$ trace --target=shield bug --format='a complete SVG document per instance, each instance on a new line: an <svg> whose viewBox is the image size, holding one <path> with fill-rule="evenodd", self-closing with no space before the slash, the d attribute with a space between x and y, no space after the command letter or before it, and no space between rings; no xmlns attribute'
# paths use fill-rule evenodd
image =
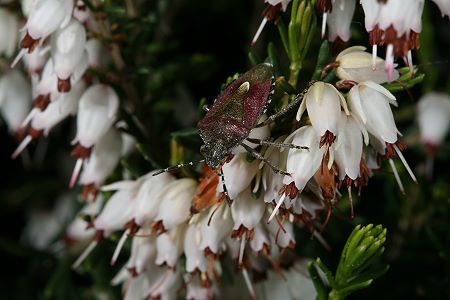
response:
<svg viewBox="0 0 450 300"><path fill-rule="evenodd" d="M249 136L250 132L255 126L271 99L271 93L273 93L273 83L272 66L269 64L259 64L232 82L217 98L202 120L198 124L200 135L205 144L199 149L207 164L213 169L217 168L223 162L234 147L238 146Z"/></svg>
<svg viewBox="0 0 450 300"><path fill-rule="evenodd" d="M250 133L253 128L269 124L289 110L301 101L304 93L297 96L295 100L276 114L269 117L266 121L259 123L258 122L269 104L274 90L274 79L272 65L267 63L263 63L255 66L228 85L216 99L213 104L204 117L198 124L199 134L205 144L201 146L200 151L207 165L213 169L219 169L222 176L222 182L224 182L223 174L221 167L226 161L234 148L240 146L244 148L256 158L261 160L268 164L274 172L290 175L274 166L257 151L243 142L247 141L253 144L302 149L307 149L307 147L298 146L290 144L281 144L263 140L255 139L249 137ZM155 174L155 175L187 165L194 165L193 161L165 169ZM224 191L228 201L227 189L224 183Z"/></svg>

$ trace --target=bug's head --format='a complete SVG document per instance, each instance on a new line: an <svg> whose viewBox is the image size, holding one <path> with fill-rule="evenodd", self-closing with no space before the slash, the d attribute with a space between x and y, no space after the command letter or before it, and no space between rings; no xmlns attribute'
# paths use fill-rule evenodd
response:
<svg viewBox="0 0 450 300"><path fill-rule="evenodd" d="M209 166L214 169L215 168L221 164L223 160L227 157L228 152L229 152L227 148L226 148L221 140L219 140L212 143L207 143L201 146L200 151L203 156L204 157L207 164Z"/></svg>

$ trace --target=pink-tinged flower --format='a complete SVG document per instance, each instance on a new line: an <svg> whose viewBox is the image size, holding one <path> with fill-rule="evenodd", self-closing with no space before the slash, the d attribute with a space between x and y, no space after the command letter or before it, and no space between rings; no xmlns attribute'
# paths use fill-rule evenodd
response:
<svg viewBox="0 0 450 300"><path fill-rule="evenodd" d="M356 0L335 0L333 4L333 10L329 13L327 19L326 17L328 28L328 40L333 41L338 39L344 42L348 41L351 35L350 31L350 27L354 12L355 8L355 4ZM324 35L324 29L323 27L322 35Z"/></svg>
<svg viewBox="0 0 450 300"><path fill-rule="evenodd" d="M184 253L186 257L186 271L193 274L196 270L202 273L207 272L208 261L207 261L203 251L200 246L201 240L202 239L200 225L199 223L194 223L188 225L184 238Z"/></svg>
<svg viewBox="0 0 450 300"><path fill-rule="evenodd" d="M338 133L338 125L342 108L348 114L347 104L343 96L333 85L322 82L315 82L308 90L301 104L297 114L297 120L299 121L306 108L314 130L320 139L320 146L325 144L330 145L333 143ZM304 144L300 141L299 146Z"/></svg>
<svg viewBox="0 0 450 300"><path fill-rule="evenodd" d="M254 160L251 162L247 161L247 153L239 153L234 156L231 161L223 165L222 169L223 171L225 183L228 193L229 199L234 199L240 193L249 186L253 178L256 174L258 170L258 160ZM220 179L217 189L217 193L223 192L223 186L222 179Z"/></svg>
<svg viewBox="0 0 450 300"><path fill-rule="evenodd" d="M77 117L77 133L75 138L72 143L76 145L71 154L78 159L70 182L70 187L73 187L77 179L82 166L83 160L89 157L93 146L109 130L116 119L116 115L118 110L119 100L117 95L113 89L109 86L101 84L95 84L87 89L82 96L79 102Z"/></svg>
<svg viewBox="0 0 450 300"><path fill-rule="evenodd" d="M9 58L14 52L17 46L18 35L19 25L17 17L9 11L3 8L0 8L0 56L4 55Z"/></svg>
<svg viewBox="0 0 450 300"><path fill-rule="evenodd" d="M392 81L394 65L394 57L405 57L412 72L412 59L410 50L420 48L419 34L421 31L421 17L425 0L411 0L405 6L405 2L400 0L391 0L382 2L375 0L360 0L366 17L365 22L366 29L370 35L369 41L373 46L374 57L376 54L378 45L386 44L386 70L388 74L388 82Z"/></svg>
<svg viewBox="0 0 450 300"><path fill-rule="evenodd" d="M446 0L432 0L439 8L442 14L442 17L448 16L450 19L450 1Z"/></svg>
<svg viewBox="0 0 450 300"><path fill-rule="evenodd" d="M365 52L366 48L362 46L354 46L346 49L339 53L336 59L337 68L336 69L336 74L341 80L348 81L361 82L370 80L377 83L383 83L388 81L387 75L384 69L385 61L377 56L373 56L369 53ZM399 72L394 69L392 80L396 80L399 76Z"/></svg>
<svg viewBox="0 0 450 300"><path fill-rule="evenodd" d="M421 140L426 146L429 154L433 154L438 146L443 142L450 129L450 98L447 94L434 92L426 94L419 100L417 110L418 108L417 116L419 128L420 130Z"/></svg>
<svg viewBox="0 0 450 300"><path fill-rule="evenodd" d="M52 36L51 41L51 50L55 73L58 78L58 92L66 92L70 90L70 78L81 61L85 53L86 37L86 33L84 27L77 20L72 19L66 27L57 30Z"/></svg>
<svg viewBox="0 0 450 300"><path fill-rule="evenodd" d="M172 182L166 187L165 192L159 200L161 203L158 210L154 225L156 231L162 232L174 228L184 222L187 221L190 215L190 211L191 203L196 191L197 183L195 180L188 178L182 178Z"/></svg>
<svg viewBox="0 0 450 300"><path fill-rule="evenodd" d="M13 67L27 51L31 54L38 45L43 43L45 39L58 29L67 26L71 18L74 5L72 0L38 0L32 7L26 24L23 29L26 33L20 43L21 50L12 64Z"/></svg>
<svg viewBox="0 0 450 300"><path fill-rule="evenodd" d="M233 227L233 221L231 215L230 209L228 205L222 205L218 208L212 206L209 211L203 215L203 216L200 220L201 239L200 248L207 254L219 254L221 248L227 236L229 236Z"/></svg>
<svg viewBox="0 0 450 300"><path fill-rule="evenodd" d="M187 226L183 224L179 226L172 229L166 233L159 235L156 239L157 257L156 255L155 264L160 265L166 264L169 268L175 268L178 262L179 257L182 253L183 249L184 236Z"/></svg>
<svg viewBox="0 0 450 300"><path fill-rule="evenodd" d="M18 132L21 128L22 122L30 109L31 103L31 88L30 84L21 72L16 70L11 70L5 74L0 79L0 111L11 133L14 134Z"/></svg>
<svg viewBox="0 0 450 300"><path fill-rule="evenodd" d="M121 156L122 141L120 133L117 129L111 128L98 142L94 147L89 159L85 163L80 178L80 183L84 186L90 187L94 189L93 194L95 195L98 189L112 172L117 165Z"/></svg>

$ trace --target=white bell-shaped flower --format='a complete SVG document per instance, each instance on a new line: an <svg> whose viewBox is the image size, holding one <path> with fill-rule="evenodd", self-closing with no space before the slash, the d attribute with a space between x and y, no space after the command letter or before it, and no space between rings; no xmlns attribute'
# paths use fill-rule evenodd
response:
<svg viewBox="0 0 450 300"><path fill-rule="evenodd" d="M33 75L34 74L39 74L42 70L48 60L48 56L47 53L49 52L42 53L41 54L40 47L31 53L26 53L24 56L24 62L25 68L29 74Z"/></svg>
<svg viewBox="0 0 450 300"><path fill-rule="evenodd" d="M450 98L447 94L434 92L426 94L419 100L417 110L417 118L420 131L421 139L423 143L432 147L438 147L444 140L450 129Z"/></svg>
<svg viewBox="0 0 450 300"><path fill-rule="evenodd" d="M272 242L273 243L277 245L282 249L289 248L293 248L295 245L295 238L293 229L293 225L291 222L287 221L283 223L283 228L280 228L280 225L276 222L271 222L265 225L267 229L270 234Z"/></svg>
<svg viewBox="0 0 450 300"><path fill-rule="evenodd" d="M351 35L350 31L350 27L354 13L356 0L335 0L333 4L333 9L328 15L327 19L328 31L328 38L330 41L334 41L338 38L345 42L349 40Z"/></svg>
<svg viewBox="0 0 450 300"><path fill-rule="evenodd" d="M182 178L172 182L166 187L165 192L159 200L161 202L155 220L160 221L165 230L169 230L184 222L189 218L191 203L196 191L197 183L195 180L188 178Z"/></svg>
<svg viewBox="0 0 450 300"><path fill-rule="evenodd" d="M277 6L277 5L281 4L281 7L283 11L286 11L287 7L291 1L292 0L265 0L265 3L267 3L273 6Z"/></svg>
<svg viewBox="0 0 450 300"><path fill-rule="evenodd" d="M160 235L156 238L156 244L157 254L155 262L158 265L166 264L168 267L173 268L177 265L180 256L183 250L184 235L186 230L186 225L181 225L174 228L167 232Z"/></svg>
<svg viewBox="0 0 450 300"><path fill-rule="evenodd" d="M107 202L105 206L94 222L94 227L98 230L103 232L103 236L105 237L109 236L112 232L122 229L127 222L131 218L134 208L135 202L135 194L133 190L123 189L115 192Z"/></svg>
<svg viewBox="0 0 450 300"><path fill-rule="evenodd" d="M149 230L141 229L136 233L137 237L133 237L130 257L126 265L128 270L132 270L132 275L141 274L152 264L156 257L156 237L147 235L151 234Z"/></svg>
<svg viewBox="0 0 450 300"><path fill-rule="evenodd" d="M255 226L253 234L253 238L249 243L252 250L258 253L270 247L270 239L267 231L265 227L262 223L260 223Z"/></svg>
<svg viewBox="0 0 450 300"><path fill-rule="evenodd" d="M4 55L8 58L12 56L16 49L17 45L19 27L19 23L16 16L6 9L0 7L0 56Z"/></svg>
<svg viewBox="0 0 450 300"><path fill-rule="evenodd" d="M393 144L397 141L397 136L398 132L390 105L398 106L395 96L382 86L371 81L366 81L354 86L350 91L348 97L349 105L353 114L363 123L369 133L384 143L385 142Z"/></svg>
<svg viewBox="0 0 450 300"><path fill-rule="evenodd" d="M230 209L228 205L221 205L216 211L216 207L211 207L208 213L204 215L200 222L201 235L202 239L200 244L200 248L205 251L213 253L217 255L224 242L226 237L229 236L233 227L233 221L231 216Z"/></svg>
<svg viewBox="0 0 450 300"><path fill-rule="evenodd" d="M322 82L315 82L308 90L300 106L297 116L297 120L300 120L301 116L306 109L313 127L318 137L322 139L321 143L331 144L336 136L338 135L338 125L340 116L341 106L348 115L347 105L343 96L333 85ZM303 145L300 140L299 145Z"/></svg>
<svg viewBox="0 0 450 300"><path fill-rule="evenodd" d="M224 176L225 181L225 185L227 189L229 198L233 199L240 193L249 186L253 178L256 174L258 170L258 161L254 159L251 163L247 159L247 153L239 153L232 158L230 162L224 164L222 168ZM223 184L221 177L218 185L217 194L223 192Z"/></svg>
<svg viewBox="0 0 450 300"><path fill-rule="evenodd" d="M93 238L95 232L95 228L89 227L88 222L82 217L88 216L92 219L97 216L102 207L103 201L101 194L94 201L86 204L83 207L72 222L68 226L66 232L66 237L71 241L86 241Z"/></svg>
<svg viewBox="0 0 450 300"><path fill-rule="evenodd" d="M369 52L365 52L366 48L362 46L354 46L346 49L339 53L336 59L337 66L336 71L336 75L342 80L348 80L357 82L357 83L370 80L377 83L383 83L388 81L387 75L384 69L385 61L377 56L373 57ZM394 70L392 79L395 80L399 77L399 71Z"/></svg>
<svg viewBox="0 0 450 300"><path fill-rule="evenodd" d="M161 201L162 198L167 191L167 187L174 181L175 181L175 177L169 173L163 173L156 176L146 176L141 185L139 189L136 198L136 202L137 200L135 211L133 215L134 220L137 225L142 226L146 222L153 222L158 213L159 207L162 202Z"/></svg>
<svg viewBox="0 0 450 300"><path fill-rule="evenodd" d="M363 143L363 138L361 129L356 120L351 116L347 116L342 112L342 128L338 137L337 138L336 146L334 151L335 155L335 160L339 169L339 180L343 180L347 176L354 181L359 176L360 172L360 164L362 155Z"/></svg>
<svg viewBox="0 0 450 300"><path fill-rule="evenodd" d="M181 282L181 277L179 271L165 270L165 272L161 274L158 279L151 284L150 283L150 287L144 295L145 296L138 299L159 299L164 300L177 299L177 287L179 287Z"/></svg>
<svg viewBox="0 0 450 300"><path fill-rule="evenodd" d="M23 14L27 19L29 16L31 11L35 5L38 0L21 0L21 9Z"/></svg>
<svg viewBox="0 0 450 300"><path fill-rule="evenodd" d="M231 213L234 223L233 230L237 230L241 228L241 226L247 230L251 230L255 228L258 223L260 222L265 211L265 204L260 197L258 200L254 198L251 193L250 186L236 197L231 206Z"/></svg>
<svg viewBox="0 0 450 300"><path fill-rule="evenodd" d="M86 83L80 81L70 92L64 95L60 94L57 99L49 104L47 108L43 111L39 111L32 117L31 122L31 127L37 130L43 130L44 135L48 135L49 131L67 117L76 113L78 106L78 102L81 96L86 88Z"/></svg>
<svg viewBox="0 0 450 300"><path fill-rule="evenodd" d="M319 168L325 151L323 147L319 149L319 141L316 133L312 126L303 126L295 131L292 135L293 137L292 144L300 144L309 148L309 150L305 151L297 149L290 149L289 152L286 165L286 169L288 173L292 174L292 176L284 176L283 183L287 185L294 181L296 188L301 192L307 183L314 175ZM285 141L289 142L290 140Z"/></svg>
<svg viewBox="0 0 450 300"><path fill-rule="evenodd" d="M11 70L2 77L0 79L0 110L2 115L8 126L10 132L14 133L20 130L22 123L31 107L31 88L30 84L21 72L17 70Z"/></svg>
<svg viewBox="0 0 450 300"><path fill-rule="evenodd" d="M61 92L70 90L70 77L80 63L83 58L86 44L86 33L84 28L81 23L74 19L72 19L66 27L59 29L52 35L51 44L51 48L54 70L59 80L58 85L58 90ZM63 84L61 82L68 82L69 86Z"/></svg>
<svg viewBox="0 0 450 300"><path fill-rule="evenodd" d="M201 235L200 224L194 224L189 224L185 233L184 238L184 253L186 257L186 272L192 273L197 270L201 272L206 272L207 270L208 263L204 254L204 253L200 247L202 237Z"/></svg>
<svg viewBox="0 0 450 300"><path fill-rule="evenodd" d="M284 175L279 173L275 173L268 165L263 162L260 163L260 168L263 167L262 172L261 179L264 191L264 203L270 203L274 200L277 200L279 197L278 193L283 185L283 179ZM283 150L281 152L279 148L269 147L266 151L264 155L272 164L282 170L286 170L286 164L288 151ZM284 135L274 141L278 143L282 143L286 138Z"/></svg>
<svg viewBox="0 0 450 300"><path fill-rule="evenodd" d="M67 26L71 18L74 5L73 0L40 0L30 4L31 8L27 22L23 29L26 33L20 43L21 49L11 66L15 66L20 59L27 51L31 53L38 45L43 43L44 40L59 28Z"/></svg>
<svg viewBox="0 0 450 300"><path fill-rule="evenodd" d="M96 187L100 187L117 165L121 156L122 141L120 132L116 128L111 128L98 142L94 147L88 161L86 161L80 177L80 183L83 185L95 184Z"/></svg>
<svg viewBox="0 0 450 300"><path fill-rule="evenodd" d="M95 84L88 88L82 96L79 103L77 118L77 132L74 143L78 142L82 146L86 148L91 148L110 128L115 120L118 109L119 101L118 97L115 91L109 86L101 84Z"/></svg>

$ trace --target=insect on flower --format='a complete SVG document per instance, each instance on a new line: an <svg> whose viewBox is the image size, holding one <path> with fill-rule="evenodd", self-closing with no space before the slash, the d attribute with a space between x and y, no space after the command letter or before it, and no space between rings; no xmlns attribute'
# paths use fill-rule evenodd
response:
<svg viewBox="0 0 450 300"><path fill-rule="evenodd" d="M288 173L274 166L256 150L248 145L251 144L302 149L308 148L289 144L281 144L249 137L251 130L255 128L267 125L300 102L303 97L304 92L282 110L266 119L264 122L258 123L270 102L274 89L274 78L271 64L263 63L256 66L232 82L217 98L202 120L198 124L200 136L205 144L201 146L200 151L207 165L213 169L219 169L222 176L222 182L224 182L223 173L221 168L235 148L241 146L253 156L269 165L274 172L289 175ZM194 165L190 162L162 170L155 175L187 165ZM224 192L227 200L231 201L228 196L225 185Z"/></svg>

